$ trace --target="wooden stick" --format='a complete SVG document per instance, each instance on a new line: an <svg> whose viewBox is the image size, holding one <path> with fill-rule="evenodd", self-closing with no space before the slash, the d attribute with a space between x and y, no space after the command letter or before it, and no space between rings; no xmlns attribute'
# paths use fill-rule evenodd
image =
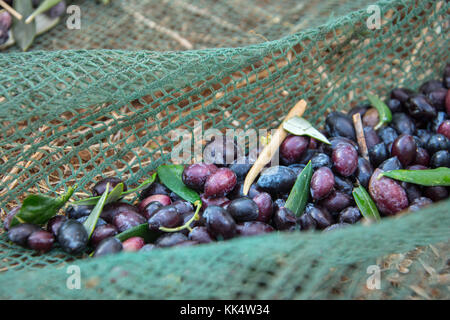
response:
<svg viewBox="0 0 450 320"><path fill-rule="evenodd" d="M361 154L366 160L370 162L368 150L364 134L360 113L356 113L352 117L357 137L357 139Z"/></svg>
<svg viewBox="0 0 450 320"><path fill-rule="evenodd" d="M288 134L283 128L283 123L291 118L295 116L302 116L306 108L307 104L305 100L300 100L290 111L278 128L274 135L273 135L269 144L265 146L258 158L253 165L246 177L244 182L243 193L246 196L252 184L258 175L267 163L269 163L281 144L287 136Z"/></svg>
<svg viewBox="0 0 450 320"><path fill-rule="evenodd" d="M2 0L0 0L0 6L2 7L12 15L19 20L22 20L22 15L19 13L5 2Z"/></svg>

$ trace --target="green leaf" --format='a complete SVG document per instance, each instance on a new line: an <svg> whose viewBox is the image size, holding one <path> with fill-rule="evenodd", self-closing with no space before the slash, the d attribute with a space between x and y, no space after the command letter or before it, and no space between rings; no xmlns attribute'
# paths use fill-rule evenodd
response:
<svg viewBox="0 0 450 320"><path fill-rule="evenodd" d="M105 192L104 192L94 208L89 215L87 219L83 224L88 234L89 238L90 238L93 232L98 221L98 219L102 211L108 197L109 185L110 187L109 182L106 186L106 188Z"/></svg>
<svg viewBox="0 0 450 320"><path fill-rule="evenodd" d="M132 237L143 237L146 243L151 242L153 242L159 236L158 232L151 231L149 228L148 223L144 223L144 224L139 225L129 229L115 236L118 239L122 242Z"/></svg>
<svg viewBox="0 0 450 320"><path fill-rule="evenodd" d="M156 179L157 173L155 172L151 177L143 182L137 187L133 189L127 190L127 191L122 193L122 196L127 195L133 193L134 193L143 189L152 184Z"/></svg>
<svg viewBox="0 0 450 320"><path fill-rule="evenodd" d="M374 128L375 130L378 129L385 124L390 123L392 120L392 115L390 110L388 107L378 96L367 93L367 96L372 106L376 108L378 112L379 116L379 122Z"/></svg>
<svg viewBox="0 0 450 320"><path fill-rule="evenodd" d="M30 47L33 42L34 38L36 34L36 25L34 21L28 24L27 24L22 20L15 19L14 17L12 29L13 36L15 40L22 50L25 51ZM17 1L14 1L14 9L20 13L23 17L27 16L32 13L33 9L32 4L32 0L21 0Z"/></svg>
<svg viewBox="0 0 450 320"><path fill-rule="evenodd" d="M379 177L384 176L397 180L420 185L427 186L450 186L450 168L444 167L434 169L416 170L394 170L381 173Z"/></svg>
<svg viewBox="0 0 450 320"><path fill-rule="evenodd" d="M308 121L300 117L296 116L288 120L283 123L283 128L292 134L300 136L306 135L325 143L330 145L330 143L326 137L311 125Z"/></svg>
<svg viewBox="0 0 450 320"><path fill-rule="evenodd" d="M32 22L37 15L45 12L53 7L57 4L63 0L44 0L27 18L25 21L26 24L28 24ZM28 12L27 15L29 14ZM21 1L23 0L19 0Z"/></svg>
<svg viewBox="0 0 450 320"><path fill-rule="evenodd" d="M298 176L294 185L290 193L286 202L285 207L291 210L297 217L302 215L306 206L309 197L310 189L310 183L313 172L311 161L309 161L307 165L301 172Z"/></svg>
<svg viewBox="0 0 450 320"><path fill-rule="evenodd" d="M184 169L184 165L162 165L157 168L157 173L160 180L164 185L183 199L192 203L200 200L198 193L191 189L186 186L182 181L182 173Z"/></svg>
<svg viewBox="0 0 450 320"><path fill-rule="evenodd" d="M40 195L34 195L34 194L27 196L23 202L19 211L12 220L10 225L12 226L16 225L20 223L31 223L40 225L44 224L51 218L57 214L59 209L61 209L70 198L75 190L71 187L69 187L68 192L59 198L51 198L46 196Z"/></svg>
<svg viewBox="0 0 450 320"><path fill-rule="evenodd" d="M379 212L374 202L368 193L363 186L360 186L356 188L355 187L352 193L356 203L361 213L366 219L371 220L380 221L380 217Z"/></svg>
<svg viewBox="0 0 450 320"><path fill-rule="evenodd" d="M105 204L111 203L117 201L122 198L124 193L123 191L124 187L124 183L120 183L116 185L116 186L110 193L108 196ZM102 196L95 196L97 197L92 197L72 202L71 205L79 206L80 205L94 205L98 203Z"/></svg>

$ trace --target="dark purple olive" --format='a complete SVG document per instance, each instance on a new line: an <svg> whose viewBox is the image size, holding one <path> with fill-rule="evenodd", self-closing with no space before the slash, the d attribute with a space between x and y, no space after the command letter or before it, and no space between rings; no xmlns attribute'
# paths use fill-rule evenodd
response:
<svg viewBox="0 0 450 320"><path fill-rule="evenodd" d="M58 233L58 231L61 226L67 219L67 217L61 215L57 215L53 217L47 222L47 228L46 226L47 231L51 233L54 237L56 237Z"/></svg>
<svg viewBox="0 0 450 320"><path fill-rule="evenodd" d="M326 167L321 167L314 172L311 179L310 186L310 191L313 198L317 200L322 199L329 195L332 191L335 183L334 179L334 175L330 168Z"/></svg>
<svg viewBox="0 0 450 320"><path fill-rule="evenodd" d="M62 0L52 7L46 11L44 13L49 17L52 19L59 17L66 13L66 4L64 0Z"/></svg>
<svg viewBox="0 0 450 320"><path fill-rule="evenodd" d="M187 236L182 233L178 232L174 232L176 233L169 233L161 235L156 241L155 244L160 247L171 247L180 243L184 241L188 240Z"/></svg>
<svg viewBox="0 0 450 320"><path fill-rule="evenodd" d="M149 220L148 219L149 225L149 229L154 231L158 231L160 227L171 228L180 226L183 221L183 219L174 206L170 205L170 206L163 207L157 210Z"/></svg>
<svg viewBox="0 0 450 320"><path fill-rule="evenodd" d="M401 182L400 184L402 187L406 192L408 199L408 200L410 203L416 199L416 198L420 198L422 196L422 192L419 186L417 185L405 182Z"/></svg>
<svg viewBox="0 0 450 320"><path fill-rule="evenodd" d="M450 152L450 140L445 137L444 135L440 134L434 134L430 138L426 147L427 151L431 154L433 154L441 150L449 150Z"/></svg>
<svg viewBox="0 0 450 320"><path fill-rule="evenodd" d="M316 228L319 229L324 229L328 227L334 223L333 218L327 210L325 209L312 204L308 204L305 209L305 213L308 214L312 217L316 223Z"/></svg>
<svg viewBox="0 0 450 320"><path fill-rule="evenodd" d="M448 90L446 95L445 102L445 110L448 116L450 116L450 90Z"/></svg>
<svg viewBox="0 0 450 320"><path fill-rule="evenodd" d="M229 167L229 169L233 171L236 175L238 181L244 181L245 178L248 172L251 168L256 160L251 157L247 156L243 156L235 160Z"/></svg>
<svg viewBox="0 0 450 320"><path fill-rule="evenodd" d="M151 251L157 248L157 246L153 244L149 243L147 244L145 244L139 251L145 252L150 251Z"/></svg>
<svg viewBox="0 0 450 320"><path fill-rule="evenodd" d="M288 165L299 162L301 159L303 154L308 147L309 143L309 138L303 136L289 135L282 143L279 150L281 159L283 164Z"/></svg>
<svg viewBox="0 0 450 320"><path fill-rule="evenodd" d="M11 26L12 22L12 18L10 14L6 11L2 10L4 11L0 11L0 45L1 45L7 42L9 38L9 30Z"/></svg>
<svg viewBox="0 0 450 320"><path fill-rule="evenodd" d="M377 144L381 143L381 141L376 131L371 127L364 127L363 132L364 130L364 135L367 147L369 149L373 147Z"/></svg>
<svg viewBox="0 0 450 320"><path fill-rule="evenodd" d="M243 192L244 183L242 182L238 182L233 190L229 193L228 197L231 199L239 198L242 197L247 196L251 198L252 198L263 192L265 191L261 188L255 183L252 184L248 192L248 195L244 195Z"/></svg>
<svg viewBox="0 0 450 320"><path fill-rule="evenodd" d="M426 149L426 144L427 146L428 142L432 135L433 134L424 129L418 129L416 133L417 133L418 140L416 140L416 143L418 146Z"/></svg>
<svg viewBox="0 0 450 320"><path fill-rule="evenodd" d="M140 212L138 208L134 206L127 203L117 202L111 202L113 203L106 204L103 209L100 216L103 219L108 223L112 223L114 218L118 213L125 212L134 212L138 214L140 214Z"/></svg>
<svg viewBox="0 0 450 320"><path fill-rule="evenodd" d="M54 236L50 232L42 230L40 230L32 233L28 238L27 243L29 248L40 252L47 252L51 250L53 246L54 240Z"/></svg>
<svg viewBox="0 0 450 320"><path fill-rule="evenodd" d="M392 179L385 177L384 176L380 178L379 176L382 170L376 169L373 174L370 180L369 185L369 192L372 198L375 202L377 206L381 213L388 215L392 215L397 213L407 208L409 204L408 199L406 192L399 183Z"/></svg>
<svg viewBox="0 0 450 320"><path fill-rule="evenodd" d="M75 206L69 205L71 206L68 206L66 210L65 209L66 214L69 219L78 219L85 216L88 216L91 212L94 207L95 206L91 206L83 205Z"/></svg>
<svg viewBox="0 0 450 320"><path fill-rule="evenodd" d="M391 112L392 113L401 112L402 110L402 104L399 100L395 99L389 99L386 103Z"/></svg>
<svg viewBox="0 0 450 320"><path fill-rule="evenodd" d="M288 166L290 169L294 170L296 175L298 176L306 166L307 165L301 164L295 163L297 164L292 164Z"/></svg>
<svg viewBox="0 0 450 320"><path fill-rule="evenodd" d="M391 91L391 96L390 94L391 99L395 99L399 101L403 104L405 103L414 92L412 90L405 88L396 88Z"/></svg>
<svg viewBox="0 0 450 320"><path fill-rule="evenodd" d="M236 232L236 224L231 215L224 209L220 207L216 206L210 206L204 211L203 216L206 220L206 226L208 230L214 237L218 238L229 239L235 236Z"/></svg>
<svg viewBox="0 0 450 320"><path fill-rule="evenodd" d="M430 157L428 153L424 148L418 147L416 153L416 157L414 163L415 164L419 165L428 166L429 165Z"/></svg>
<svg viewBox="0 0 450 320"><path fill-rule="evenodd" d="M345 177L352 175L356 171L358 164L358 154L356 150L351 146L346 144L342 144L335 149L332 154L332 160L334 165L334 169L341 175Z"/></svg>
<svg viewBox="0 0 450 320"><path fill-rule="evenodd" d="M95 228L92 234L90 242L93 247L95 247L104 239L110 237L112 237L118 234L118 230L117 229L114 225L110 224L106 224Z"/></svg>
<svg viewBox="0 0 450 320"><path fill-rule="evenodd" d="M414 118L418 120L429 120L434 118L437 114L436 108L432 105L425 95L421 94L416 94L409 98L406 103L405 106L409 114Z"/></svg>
<svg viewBox="0 0 450 320"><path fill-rule="evenodd" d="M423 94L427 94L431 92L439 89L443 89L444 87L443 83L439 80L434 79L425 82L420 86L419 91L423 93Z"/></svg>
<svg viewBox="0 0 450 320"><path fill-rule="evenodd" d="M196 241L199 243L209 243L215 241L214 237L211 235L207 228L208 227L201 226L197 226L192 229L189 233L188 238L190 240Z"/></svg>
<svg viewBox="0 0 450 320"><path fill-rule="evenodd" d="M88 235L86 230L83 225L79 222L75 220L69 219L62 224L58 232L57 239L60 245L63 250L70 254L78 254L82 252L86 249L88 242Z"/></svg>
<svg viewBox="0 0 450 320"><path fill-rule="evenodd" d="M202 215L200 214L198 215L199 219L200 220L195 220L190 223L190 227L193 228L199 226L204 226L206 222ZM191 213L186 213L181 215L182 217L182 224L180 225L185 225L193 218L194 214L194 212L189 212ZM181 232L186 235L190 234L189 233L189 231L187 228L180 231Z"/></svg>
<svg viewBox="0 0 450 320"><path fill-rule="evenodd" d="M109 182L109 191L110 191L120 183L124 183L124 191L128 190L125 184L121 179L114 177L110 177L101 180L95 184L92 190L93 197L94 196L100 196L104 193L106 189L106 186Z"/></svg>
<svg viewBox="0 0 450 320"><path fill-rule="evenodd" d="M142 200L152 195L157 194L170 195L170 190L162 184L157 182L154 182L148 187L142 191L139 197L140 200Z"/></svg>
<svg viewBox="0 0 450 320"><path fill-rule="evenodd" d="M353 184L351 180L350 179L341 177L337 175L335 175L335 184L334 186L335 190L346 194L348 195L352 195L353 188Z"/></svg>
<svg viewBox="0 0 450 320"><path fill-rule="evenodd" d="M354 224L359 221L362 217L361 213L357 207L347 207L346 209L342 210L339 214L339 222L342 223Z"/></svg>
<svg viewBox="0 0 450 320"><path fill-rule="evenodd" d="M14 226L9 229L8 234L8 239L14 243L24 247L27 245L27 242L30 235L34 232L41 230L39 226L33 224L27 223L22 223L24 224L19 224Z"/></svg>
<svg viewBox="0 0 450 320"><path fill-rule="evenodd" d="M409 116L404 113L394 113L392 116L392 125L397 132L400 133L411 135L413 135L416 129L416 127L414 121Z"/></svg>
<svg viewBox="0 0 450 320"><path fill-rule="evenodd" d="M96 227L107 224L107 222L101 218L99 217L96 224ZM84 224L87 219L90 217L87 216L86 216L76 219L75 220L83 224Z"/></svg>
<svg viewBox="0 0 450 320"><path fill-rule="evenodd" d="M371 163L367 160L365 158L359 157L358 160L358 167L356 171L356 176L361 185L367 188L370 178L373 172L373 169Z"/></svg>
<svg viewBox="0 0 450 320"><path fill-rule="evenodd" d="M228 205L227 210L236 222L255 221L258 217L259 213L259 209L256 203L251 199L246 197L242 197L234 200Z"/></svg>
<svg viewBox="0 0 450 320"><path fill-rule="evenodd" d="M182 179L184 184L188 187L203 193L204 186L206 181L209 176L219 169L213 164L200 163L196 163L186 166L182 174Z"/></svg>
<svg viewBox="0 0 450 320"><path fill-rule="evenodd" d="M393 128L388 126L380 128L377 132L377 134L386 145L393 143L398 136L398 135L397 131ZM369 145L368 148L370 148Z"/></svg>
<svg viewBox="0 0 450 320"><path fill-rule="evenodd" d="M303 155L300 161L299 160L299 164L303 164L306 165L313 157L318 151L319 150L313 149L307 149L303 154Z"/></svg>
<svg viewBox="0 0 450 320"><path fill-rule="evenodd" d="M217 197L224 196L233 190L237 182L237 178L234 172L227 168L221 168L209 176L206 181L204 188L205 192L204 191L205 196L210 197Z"/></svg>
<svg viewBox="0 0 450 320"><path fill-rule="evenodd" d="M278 193L286 193L290 191L296 180L297 176L294 170L284 166L273 166L262 171L262 172L256 184L261 188L273 194Z"/></svg>
<svg viewBox="0 0 450 320"><path fill-rule="evenodd" d="M141 213L145 212L145 208L152 202L156 202L155 201L159 202L164 206L170 205L171 203L172 202L170 197L166 195L162 195L154 194L156 195L152 195L142 200L137 206L140 213Z"/></svg>
<svg viewBox="0 0 450 320"><path fill-rule="evenodd" d="M133 252L138 251L145 245L144 239L141 237L136 236L134 237L128 238L127 240L123 241L122 245L123 247L123 251L129 252Z"/></svg>
<svg viewBox="0 0 450 320"><path fill-rule="evenodd" d="M421 197L415 199L408 208L408 211L412 211L413 212L418 211L423 208L433 203L434 202L430 199L425 197Z"/></svg>
<svg viewBox="0 0 450 320"><path fill-rule="evenodd" d="M403 167L397 157L391 157L383 162L378 168L384 171L398 170L403 169Z"/></svg>
<svg viewBox="0 0 450 320"><path fill-rule="evenodd" d="M388 158L389 156L385 143L380 143L369 149L369 156L372 163L376 166L378 166Z"/></svg>
<svg viewBox="0 0 450 320"><path fill-rule="evenodd" d="M448 89L450 89L450 64L447 64L444 70L443 75L443 82L444 86Z"/></svg>
<svg viewBox="0 0 450 320"><path fill-rule="evenodd" d="M410 135L401 134L395 141L392 146L391 155L396 156L404 167L405 167L414 162L416 157L416 151L417 147L414 138Z"/></svg>
<svg viewBox="0 0 450 320"><path fill-rule="evenodd" d="M304 213L298 218L298 222L300 226L300 229L301 231L314 230L316 229L317 225L316 221L314 220L310 214L306 213Z"/></svg>
<svg viewBox="0 0 450 320"><path fill-rule="evenodd" d="M263 222L259 221L249 221L239 224L238 223L236 227L237 231L237 234L241 236L252 236L266 233L273 232L274 228L271 226Z"/></svg>
<svg viewBox="0 0 450 320"><path fill-rule="evenodd" d="M316 153L311 159L311 165L313 170L315 170L321 167L327 167L331 169L332 167L332 163L331 159L327 154L323 153Z"/></svg>
<svg viewBox="0 0 450 320"><path fill-rule="evenodd" d="M428 131L433 133L437 133L439 127L447 118L447 116L445 112L438 112L436 117L432 119L433 120L427 122L427 129Z"/></svg>
<svg viewBox="0 0 450 320"><path fill-rule="evenodd" d="M350 118L346 115L342 113L338 112L333 112L328 115L326 119L325 128L328 133L330 137L345 137L352 140L356 140L356 136L353 124Z"/></svg>
<svg viewBox="0 0 450 320"><path fill-rule="evenodd" d="M286 202L284 199L276 199L273 203L273 211L275 211L285 206Z"/></svg>
<svg viewBox="0 0 450 320"><path fill-rule="evenodd" d="M444 135L447 139L450 139L450 120L445 120L440 124L438 128L437 133L440 134Z"/></svg>
<svg viewBox="0 0 450 320"><path fill-rule="evenodd" d="M205 209L209 207L210 206L217 206L224 207L228 205L231 201L226 197L215 197L217 198L211 197L207 197L203 194L200 195L200 196L202 203L202 208Z"/></svg>
<svg viewBox="0 0 450 320"><path fill-rule="evenodd" d="M445 167L450 168L450 155L449 151L445 150L440 150L433 155L430 161L430 165L432 168Z"/></svg>
<svg viewBox="0 0 450 320"><path fill-rule="evenodd" d="M348 117L352 119L353 115L359 113L361 117L363 117L365 113L370 107L370 105L358 105L350 110L347 114Z"/></svg>
<svg viewBox="0 0 450 320"><path fill-rule="evenodd" d="M98 245L94 253L93 257L98 257L117 253L123 250L123 248L122 244L120 240L114 237L110 237L102 240Z"/></svg>
<svg viewBox="0 0 450 320"><path fill-rule="evenodd" d="M146 219L141 215L131 211L127 212L121 212L114 216L113 223L120 233L124 231L137 226L146 222Z"/></svg>
<svg viewBox="0 0 450 320"><path fill-rule="evenodd" d="M184 214L189 213L194 211L194 207L193 206L190 202L183 200L179 200L172 203L172 204L177 210L179 214Z"/></svg>
<svg viewBox="0 0 450 320"><path fill-rule="evenodd" d="M443 88L442 88L429 92L426 96L429 102L438 110L445 110L445 98L447 93L447 89Z"/></svg>
<svg viewBox="0 0 450 320"><path fill-rule="evenodd" d="M427 167L422 165L416 164L415 165L409 166L405 169L410 170L423 170L428 169Z"/></svg>
<svg viewBox="0 0 450 320"><path fill-rule="evenodd" d="M142 215L148 220L157 210L163 207L163 205L158 201L153 201L146 206L143 212L141 210Z"/></svg>
<svg viewBox="0 0 450 320"><path fill-rule="evenodd" d="M352 199L349 195L339 192L333 192L326 198L321 201L320 200L320 205L324 208L333 213L338 212L348 207L352 203Z"/></svg>
<svg viewBox="0 0 450 320"><path fill-rule="evenodd" d="M253 200L256 204L258 207L258 216L255 220L268 223L270 220L272 216L273 212L273 202L271 197L270 194L266 193L267 192L262 192L254 197Z"/></svg>
<svg viewBox="0 0 450 320"><path fill-rule="evenodd" d="M235 160L243 155L242 151L237 145L234 139L227 136L225 137L215 137L210 141L206 144L203 153L203 158L205 163L210 164L214 164L220 166L227 164L231 164Z"/></svg>
<svg viewBox="0 0 450 320"><path fill-rule="evenodd" d="M359 149L358 144L354 141L344 137L334 137L329 139L330 144L321 144L320 148L321 152L326 153L326 154L331 156L333 151L335 150L342 145L345 144L352 146L358 151Z"/></svg>
<svg viewBox="0 0 450 320"><path fill-rule="evenodd" d="M335 231L336 230L342 229L349 226L351 224L343 223L338 223L334 224L324 229L323 232Z"/></svg>
<svg viewBox="0 0 450 320"><path fill-rule="evenodd" d="M293 212L285 207L282 207L275 211L275 212L273 216L273 223L276 229L279 230L287 230L292 231L295 229L296 223L296 218Z"/></svg>
<svg viewBox="0 0 450 320"><path fill-rule="evenodd" d="M425 187L423 192L425 197L429 198L435 202L437 202L446 199L449 195L448 191L445 187L441 186L432 186L428 187Z"/></svg>

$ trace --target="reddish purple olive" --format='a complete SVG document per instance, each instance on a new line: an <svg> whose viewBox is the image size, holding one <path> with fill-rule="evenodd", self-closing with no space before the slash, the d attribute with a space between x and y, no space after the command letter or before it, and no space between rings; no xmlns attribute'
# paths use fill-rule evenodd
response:
<svg viewBox="0 0 450 320"><path fill-rule="evenodd" d="M414 163L415 164L417 165L428 166L430 161L430 157L428 152L426 149L419 147L418 147L416 151L416 155Z"/></svg>
<svg viewBox="0 0 450 320"><path fill-rule="evenodd" d="M148 197L143 200L138 204L138 208L139 212L145 212L145 210L146 206L155 201L159 202L164 206L170 205L171 204L171 200L169 196L165 195L161 195L155 194L157 195L152 195Z"/></svg>
<svg viewBox="0 0 450 320"><path fill-rule="evenodd" d="M352 175L357 169L358 165L358 154L356 150L351 146L347 144L340 144L332 153L332 159L334 166L335 170L341 175L345 177Z"/></svg>
<svg viewBox="0 0 450 320"><path fill-rule="evenodd" d="M446 121L442 122L438 128L437 133L440 134L444 135L447 139L450 139L450 120L444 120Z"/></svg>
<svg viewBox="0 0 450 320"><path fill-rule="evenodd" d="M186 166L182 174L182 180L185 185L197 191L202 192L207 179L209 176L218 170L217 166L213 164L197 163Z"/></svg>
<svg viewBox="0 0 450 320"><path fill-rule="evenodd" d="M40 230L32 233L28 238L27 243L29 248L39 252L47 252L51 250L53 246L54 240L54 236L50 232L42 230Z"/></svg>
<svg viewBox="0 0 450 320"><path fill-rule="evenodd" d="M192 229L189 233L188 238L190 240L196 241L199 243L209 243L215 241L214 237L212 235L205 226L197 226Z"/></svg>
<svg viewBox="0 0 450 320"><path fill-rule="evenodd" d="M157 182L154 182L148 187L142 191L139 197L140 200L142 200L152 195L157 194L170 195L171 191L166 187L162 184Z"/></svg>
<svg viewBox="0 0 450 320"><path fill-rule="evenodd" d="M259 221L249 221L236 225L237 233L238 235L243 236L252 236L266 233L273 232L275 229L271 226L263 222Z"/></svg>
<svg viewBox="0 0 450 320"><path fill-rule="evenodd" d="M209 176L206 181L204 188L205 192L204 191L205 196L210 197L219 197L224 196L233 190L237 182L237 178L235 173L231 170L227 168L220 168L214 173Z"/></svg>
<svg viewBox="0 0 450 320"><path fill-rule="evenodd" d="M253 200L256 204L258 207L258 216L255 220L259 221L268 223L270 220L272 216L273 212L273 202L271 196L266 192L262 192L254 197Z"/></svg>
<svg viewBox="0 0 450 320"><path fill-rule="evenodd" d="M134 236L136 237L132 237L122 242L123 250L123 251L130 252L134 252L140 250L145 244L144 240L142 237Z"/></svg>
<svg viewBox="0 0 450 320"><path fill-rule="evenodd" d="M416 143L413 137L409 135L402 134L395 140L392 146L391 155L396 156L404 167L407 166L415 161L417 148Z"/></svg>
<svg viewBox="0 0 450 320"><path fill-rule="evenodd" d="M334 175L330 168L326 167L322 167L317 169L312 176L310 186L310 191L313 198L317 200L324 198L332 192L335 183L334 179Z"/></svg>
<svg viewBox="0 0 450 320"><path fill-rule="evenodd" d="M324 208L333 213L338 212L348 207L352 202L352 198L348 195L341 192L332 192L328 197L320 201L320 205Z"/></svg>
<svg viewBox="0 0 450 320"><path fill-rule="evenodd" d="M8 231L10 227L10 225L15 215L20 211L21 205L19 205L10 210L7 215L4 221L3 222L4 227L6 231Z"/></svg>
<svg viewBox="0 0 450 320"><path fill-rule="evenodd" d="M28 237L34 232L42 230L38 226L33 224L27 223L22 223L24 224L19 224L14 226L9 229L8 233L8 237L10 241L21 246L25 247L27 244Z"/></svg>
<svg viewBox="0 0 450 320"><path fill-rule="evenodd" d="M231 201L226 197L206 197L205 194L201 194L200 196L202 203L202 207L204 210L210 206L217 206L224 207L228 205Z"/></svg>
<svg viewBox="0 0 450 320"><path fill-rule="evenodd" d="M61 226L67 219L67 217L61 215L57 215L53 217L47 222L47 231L51 233L54 237L56 237L58 233L58 231Z"/></svg>
<svg viewBox="0 0 450 320"><path fill-rule="evenodd" d="M129 212L122 212L115 215L113 221L113 225L118 229L119 233L124 232L124 231L137 226L146 222L145 218L139 214L131 211L127 211Z"/></svg>
<svg viewBox="0 0 450 320"><path fill-rule="evenodd" d="M95 184L92 190L93 197L94 196L100 196L104 193L106 189L106 185L109 184L109 191L110 191L120 183L124 183L124 191L128 190L125 184L121 179L114 177L110 177L101 180Z"/></svg>
<svg viewBox="0 0 450 320"><path fill-rule="evenodd" d="M140 212L138 208L132 205L127 203L118 202L114 202L105 205L101 213L100 217L109 223L112 223L114 218L118 213L125 212L135 212L136 214L140 214Z"/></svg>
<svg viewBox="0 0 450 320"><path fill-rule="evenodd" d="M101 241L107 238L112 237L118 234L118 230L117 229L114 225L110 224L104 224L106 225L99 226L95 228L92 234L90 241L91 245L95 248Z"/></svg>
<svg viewBox="0 0 450 320"><path fill-rule="evenodd" d="M281 159L284 164L288 165L299 162L302 158L303 154L308 147L309 143L309 138L303 136L289 135L282 143L279 150Z"/></svg>

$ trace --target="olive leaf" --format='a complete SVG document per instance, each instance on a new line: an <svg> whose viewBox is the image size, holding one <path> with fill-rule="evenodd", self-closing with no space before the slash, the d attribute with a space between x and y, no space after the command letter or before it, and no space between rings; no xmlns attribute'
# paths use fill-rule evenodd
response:
<svg viewBox="0 0 450 320"><path fill-rule="evenodd" d="M32 22L37 15L43 13L56 5L63 0L44 0L27 18L25 21L26 24L28 24Z"/></svg>
<svg viewBox="0 0 450 320"><path fill-rule="evenodd" d="M89 238L90 238L97 224L98 220L99 217L102 211L107 199L109 195L113 195L114 197L113 192L112 192L108 194L109 189L110 185L111 184L107 183L105 192L102 195L100 199L89 215L87 219L83 224L83 225L87 232ZM122 187L123 189L123 184Z"/></svg>
<svg viewBox="0 0 450 320"><path fill-rule="evenodd" d="M110 193L105 204L111 203L117 201L122 198L124 194L123 190L124 188L124 183L120 183L115 186L115 187ZM102 196L96 196L72 202L71 205L79 206L80 205L94 205L98 203Z"/></svg>
<svg viewBox="0 0 450 320"><path fill-rule="evenodd" d="M44 224L51 218L57 214L59 209L61 209L70 198L74 192L74 188L69 187L68 191L63 195L59 198L53 198L41 195L30 195L25 198L18 213L15 215L10 224L11 227L18 224L23 223L31 223L40 225Z"/></svg>
<svg viewBox="0 0 450 320"><path fill-rule="evenodd" d="M287 131L292 134L300 136L306 135L327 144L330 144L329 140L325 136L312 126L312 124L303 118L299 117L300 116L296 116L283 123L283 129Z"/></svg>
<svg viewBox="0 0 450 320"><path fill-rule="evenodd" d="M379 118L379 123L374 127L375 131L385 124L390 123L392 120L392 115L390 110L388 107L378 96L367 93L367 97L369 100L372 106L376 108L378 112Z"/></svg>
<svg viewBox="0 0 450 320"><path fill-rule="evenodd" d="M424 186L450 186L450 168L444 167L434 169L416 170L394 170L383 172L377 177L385 176L397 180Z"/></svg>
<svg viewBox="0 0 450 320"><path fill-rule="evenodd" d="M374 221L380 221L380 215L378 210L374 202L367 191L366 191L364 187L360 185L353 190L352 194L359 209L364 218Z"/></svg>
<svg viewBox="0 0 450 320"><path fill-rule="evenodd" d="M33 42L34 38L36 34L36 25L34 21L28 24L21 20L14 18L13 22L12 31L15 40L23 51L25 51L30 47ZM14 9L20 13L24 16L31 14L33 10L32 4L32 0L21 0L19 1L14 1Z"/></svg>
<svg viewBox="0 0 450 320"><path fill-rule="evenodd" d="M184 169L184 165L160 165L157 169L157 173L160 180L164 185L172 191L183 199L192 203L194 203L201 200L197 192L189 188L183 183L182 178L182 173Z"/></svg>
<svg viewBox="0 0 450 320"><path fill-rule="evenodd" d="M304 211L307 202L309 197L310 189L310 183L313 171L312 168L311 161L309 161L305 168L301 172L298 176L294 185L290 193L286 202L285 207L292 211L297 217L301 215Z"/></svg>
<svg viewBox="0 0 450 320"><path fill-rule="evenodd" d="M148 223L144 223L131 228L124 231L114 236L122 242L132 237L142 237L146 243L151 242L153 242L160 234L156 232L150 230L149 227Z"/></svg>

